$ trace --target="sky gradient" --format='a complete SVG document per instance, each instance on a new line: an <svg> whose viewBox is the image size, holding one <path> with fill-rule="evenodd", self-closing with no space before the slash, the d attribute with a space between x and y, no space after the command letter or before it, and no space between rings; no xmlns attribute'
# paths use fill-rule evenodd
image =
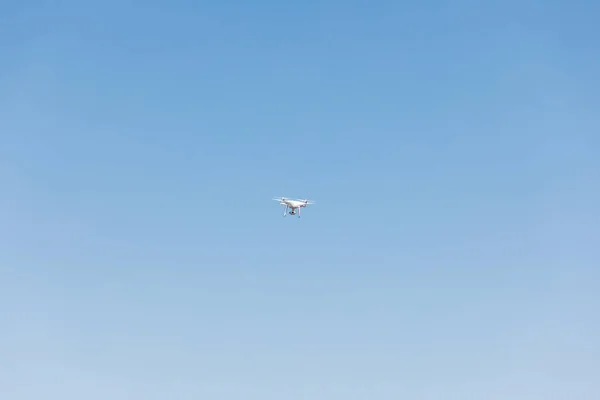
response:
<svg viewBox="0 0 600 400"><path fill-rule="evenodd" d="M600 47L600 3L589 1L457 1L393 2L157 1L135 2L110 0L101 2L0 1L0 395L7 400L205 399L218 400L380 400L597 400L600 396L600 222ZM300 219L283 215L274 195L315 200Z"/></svg>

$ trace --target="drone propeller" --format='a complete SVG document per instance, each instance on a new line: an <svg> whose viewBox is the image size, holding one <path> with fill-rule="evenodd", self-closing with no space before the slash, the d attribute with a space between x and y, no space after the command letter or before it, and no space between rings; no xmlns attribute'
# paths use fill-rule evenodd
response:
<svg viewBox="0 0 600 400"><path fill-rule="evenodd" d="M314 201L309 200L305 199L303 200L302 201L306 204L314 204Z"/></svg>

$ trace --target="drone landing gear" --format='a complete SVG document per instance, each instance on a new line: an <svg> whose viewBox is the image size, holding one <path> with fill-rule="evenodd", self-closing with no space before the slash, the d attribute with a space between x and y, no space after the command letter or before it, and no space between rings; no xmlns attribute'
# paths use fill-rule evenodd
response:
<svg viewBox="0 0 600 400"><path fill-rule="evenodd" d="M297 212L298 217L299 219L300 217L300 209L298 208L296 212L296 209L294 208L292 208L288 206L286 206L283 216L284 218L288 213L291 215L296 215Z"/></svg>

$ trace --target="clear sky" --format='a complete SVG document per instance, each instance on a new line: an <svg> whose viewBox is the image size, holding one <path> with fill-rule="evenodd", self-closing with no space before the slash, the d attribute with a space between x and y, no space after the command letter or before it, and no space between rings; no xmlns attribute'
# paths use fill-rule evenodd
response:
<svg viewBox="0 0 600 400"><path fill-rule="evenodd" d="M0 397L7 400L205 399L216 400L392 400L597 400L600 396L600 171L600 4L596 1L452 1L395 2L319 1L90 1L0 1ZM298 217L285 217L274 196L306 198L316 201Z"/></svg>

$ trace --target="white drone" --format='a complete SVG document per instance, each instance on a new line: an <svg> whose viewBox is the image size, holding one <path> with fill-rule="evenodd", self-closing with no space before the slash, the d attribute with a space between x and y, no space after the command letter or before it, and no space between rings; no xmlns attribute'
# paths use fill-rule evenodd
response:
<svg viewBox="0 0 600 400"><path fill-rule="evenodd" d="M314 204L314 202L307 200L293 200L282 197L278 198L273 198L273 200L279 201L281 205L285 205L285 210L283 216L286 217L289 208L289 214L293 215L298 214L298 218L300 218L300 209L305 207L308 205Z"/></svg>

